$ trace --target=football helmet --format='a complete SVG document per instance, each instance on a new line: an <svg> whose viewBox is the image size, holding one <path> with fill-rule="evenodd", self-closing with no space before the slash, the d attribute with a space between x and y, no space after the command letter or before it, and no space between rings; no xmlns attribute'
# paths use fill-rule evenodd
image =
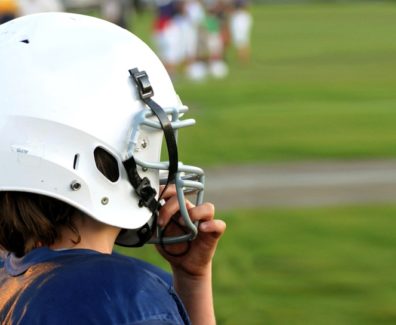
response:
<svg viewBox="0 0 396 325"><path fill-rule="evenodd" d="M32 192L55 198L70 204L100 222L122 228L116 243L125 246L139 246L147 242L166 244L192 240L197 235L197 224L191 221L187 210L184 196L185 192L195 192L195 204L202 203L204 188L204 174L201 168L182 164L178 161L177 140L178 129L195 124L193 119L181 120L187 109L181 102L163 65L151 49L132 33L104 20L82 15L66 13L43 13L18 18L0 26L0 190ZM162 229L156 226L156 220L161 204L160 184L168 185L175 183L180 207L180 213L188 230L185 234L168 238ZM99 170L95 160L96 150L103 150L113 158L118 169L117 177L110 179ZM161 147L164 138L168 154L167 161L161 161Z"/></svg>

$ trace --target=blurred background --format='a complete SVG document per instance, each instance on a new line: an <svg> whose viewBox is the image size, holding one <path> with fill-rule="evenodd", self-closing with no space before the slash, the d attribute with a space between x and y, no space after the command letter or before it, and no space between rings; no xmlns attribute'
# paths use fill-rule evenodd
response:
<svg viewBox="0 0 396 325"><path fill-rule="evenodd" d="M3 21L19 15L37 11L62 10L104 17L130 30L148 43L161 57L183 102L190 107L189 117L197 118L197 126L182 131L180 137L182 161L204 167L207 173L206 199L216 204L218 217L227 221L228 229L217 250L214 267L214 291L218 324L396 324L396 278L393 273L396 263L396 1L347 1L259 0L248 3L244 1L213 1L125 0L66 0L59 2L52 0L0 0L0 16ZM151 246L138 249L121 250L125 253L140 257L167 268Z"/></svg>

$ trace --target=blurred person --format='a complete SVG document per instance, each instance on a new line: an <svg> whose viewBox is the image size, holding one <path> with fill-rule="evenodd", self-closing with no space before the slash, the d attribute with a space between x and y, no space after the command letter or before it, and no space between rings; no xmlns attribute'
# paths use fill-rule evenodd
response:
<svg viewBox="0 0 396 325"><path fill-rule="evenodd" d="M202 32L202 27L205 20L205 10L202 4L199 0L185 0L184 5L184 13L187 21L186 28L184 35L186 51L186 72L187 76L191 79L201 79L205 75L199 73L199 67L202 63L198 61L199 53L198 55L198 50L200 35Z"/></svg>
<svg viewBox="0 0 396 325"><path fill-rule="evenodd" d="M154 21L153 34L154 32L154 39L159 56L168 72L172 76L174 76L177 70L178 65L181 61L180 56L180 35L178 26L175 23L174 18L178 12L178 5L176 1L172 0L155 0L156 10L156 15Z"/></svg>
<svg viewBox="0 0 396 325"><path fill-rule="evenodd" d="M248 9L248 5L247 0L236 0L234 4L234 8L231 14L230 19L230 29L232 41L237 51L238 59L242 62L248 62L250 59L250 38L251 30L253 22L252 17Z"/></svg>
<svg viewBox="0 0 396 325"><path fill-rule="evenodd" d="M206 45L208 60L208 67L209 71L213 77L218 78L224 78L228 73L228 67L224 60L224 44L222 34L222 27L221 22L219 18L216 5L215 7L208 8L206 17L205 21L206 33Z"/></svg>
<svg viewBox="0 0 396 325"><path fill-rule="evenodd" d="M146 44L129 32L103 20L91 17L65 13L45 13L22 17L0 26L0 113L2 122L0 126L0 161L2 172L0 176L0 248L3 253L0 257L0 320L2 324L38 325L85 324L184 324L215 325L212 290L212 261L218 241L225 230L224 222L214 219L214 206L203 202L203 171L197 167L185 165L178 161L177 129L192 124L193 120L179 120L187 109L181 102L164 67ZM155 243L160 253L170 264L173 276L148 263L112 252L115 244L130 247L140 246L148 242ZM160 161L163 136L167 147L169 162ZM185 199L184 192L197 192L195 204ZM163 172L166 179L159 179Z"/></svg>
<svg viewBox="0 0 396 325"><path fill-rule="evenodd" d="M176 8L174 16L172 18L171 22L175 29L173 50L175 53L177 68L177 70L184 68L187 63L192 52L196 47L194 43L192 26L186 11L186 0L175 0L175 8Z"/></svg>
<svg viewBox="0 0 396 325"><path fill-rule="evenodd" d="M127 28L127 19L131 11L131 5L125 0L101 0L101 12L102 18L106 20L116 24L123 28Z"/></svg>
<svg viewBox="0 0 396 325"><path fill-rule="evenodd" d="M220 25L220 31L223 47L223 59L225 62L226 53L230 42L229 21L230 1L228 0L217 0L214 9L215 7L215 13L219 21Z"/></svg>

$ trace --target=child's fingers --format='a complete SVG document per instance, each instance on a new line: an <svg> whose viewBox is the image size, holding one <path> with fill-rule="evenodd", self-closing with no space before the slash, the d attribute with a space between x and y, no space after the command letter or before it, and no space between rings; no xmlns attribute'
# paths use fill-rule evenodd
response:
<svg viewBox="0 0 396 325"><path fill-rule="evenodd" d="M201 205L193 207L189 210L189 214L192 221L204 221L211 220L214 218L215 212L215 208L213 204L208 202L206 202Z"/></svg>
<svg viewBox="0 0 396 325"><path fill-rule="evenodd" d="M179 206L178 201L176 196L172 196L174 197L170 197L160 209L158 219L157 221L159 226L164 226L175 213L179 210Z"/></svg>
<svg viewBox="0 0 396 325"><path fill-rule="evenodd" d="M226 224L223 220L215 219L217 220L212 220L201 222L199 226L199 230L203 233L211 233L212 237L218 238L222 236L226 229Z"/></svg>
<svg viewBox="0 0 396 325"><path fill-rule="evenodd" d="M163 191L165 187L164 185L160 186L160 194L162 194L161 198L162 198L166 200L170 198L171 197L176 195L176 186L174 184L170 184L166 189L164 193Z"/></svg>
<svg viewBox="0 0 396 325"><path fill-rule="evenodd" d="M180 209L178 200L176 196L172 196L167 200L165 204L161 207L158 219L157 221L159 226L163 226L168 223L171 217L178 213ZM194 207L194 206L190 201L186 200L185 199L186 207L188 210Z"/></svg>

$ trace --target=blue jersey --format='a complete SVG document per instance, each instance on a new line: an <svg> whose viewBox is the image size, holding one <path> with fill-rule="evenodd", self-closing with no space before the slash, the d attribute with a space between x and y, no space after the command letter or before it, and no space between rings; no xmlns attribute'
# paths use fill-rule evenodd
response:
<svg viewBox="0 0 396 325"><path fill-rule="evenodd" d="M162 270L142 261L114 253L109 255L90 250L81 249L58 251L54 251L47 248L39 248L33 250L22 258L16 258L12 253L0 259L0 324L38 325L53 324L59 325L66 324L108 324L141 325L190 324L186 311L173 289L171 276Z"/></svg>

